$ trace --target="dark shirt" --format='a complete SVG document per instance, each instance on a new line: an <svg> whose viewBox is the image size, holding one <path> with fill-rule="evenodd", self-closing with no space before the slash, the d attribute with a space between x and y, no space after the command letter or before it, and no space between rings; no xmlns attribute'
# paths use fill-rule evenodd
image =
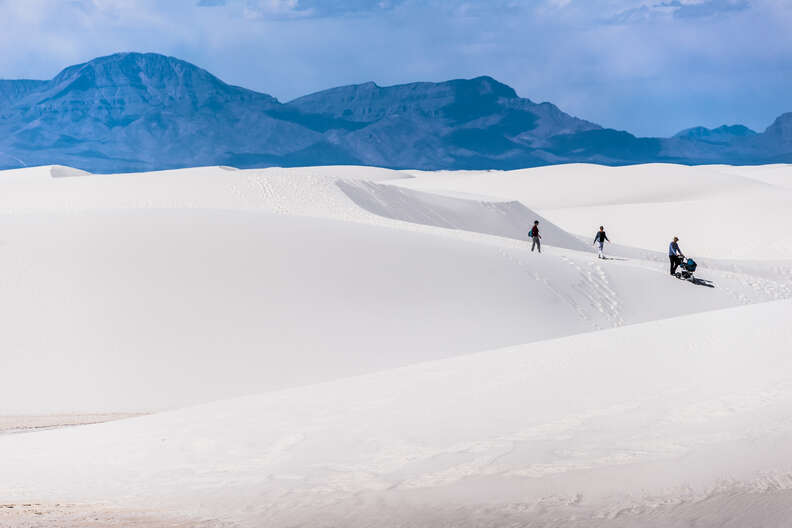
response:
<svg viewBox="0 0 792 528"><path fill-rule="evenodd" d="M609 241L609 240L605 232L606 231L598 231L595 236L594 242L596 242L600 241L604 243L605 240Z"/></svg>

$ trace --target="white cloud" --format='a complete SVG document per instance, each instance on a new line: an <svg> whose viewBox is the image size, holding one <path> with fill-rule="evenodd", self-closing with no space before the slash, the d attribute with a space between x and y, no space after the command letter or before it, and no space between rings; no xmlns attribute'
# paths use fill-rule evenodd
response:
<svg viewBox="0 0 792 528"><path fill-rule="evenodd" d="M298 16L304 12L299 7L298 0L248 0L245 5L244 12L246 18L293 16Z"/></svg>

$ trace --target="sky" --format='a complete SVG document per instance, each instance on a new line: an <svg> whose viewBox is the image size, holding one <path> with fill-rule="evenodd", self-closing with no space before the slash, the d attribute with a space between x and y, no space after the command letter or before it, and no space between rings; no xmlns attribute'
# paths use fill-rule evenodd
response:
<svg viewBox="0 0 792 528"><path fill-rule="evenodd" d="M372 81L382 85L491 75L533 101L551 101L567 112L602 125L646 136L667 136L688 127L742 123L761 132L779 115L792 110L792 0L0 0L0 78L52 78L64 67L120 51L156 52L174 56L201 66L227 82L270 94L283 101L334 86Z"/></svg>

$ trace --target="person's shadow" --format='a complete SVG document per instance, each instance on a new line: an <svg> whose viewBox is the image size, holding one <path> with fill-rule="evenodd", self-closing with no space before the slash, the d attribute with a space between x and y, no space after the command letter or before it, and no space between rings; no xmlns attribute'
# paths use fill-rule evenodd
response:
<svg viewBox="0 0 792 528"><path fill-rule="evenodd" d="M715 288L715 283L711 281L694 277L693 277L688 280L692 283L701 286L705 286L711 288Z"/></svg>

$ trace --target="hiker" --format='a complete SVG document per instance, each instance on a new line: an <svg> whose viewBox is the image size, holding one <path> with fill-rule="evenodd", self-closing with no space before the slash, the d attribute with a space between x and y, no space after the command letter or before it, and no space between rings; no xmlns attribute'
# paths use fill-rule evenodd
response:
<svg viewBox="0 0 792 528"><path fill-rule="evenodd" d="M610 242L604 230L604 226L600 226L599 231L595 234L594 245L598 245L598 258L605 259L604 252L603 254L605 240L606 241Z"/></svg>
<svg viewBox="0 0 792 528"><path fill-rule="evenodd" d="M670 274L674 276L679 265L681 260L685 258L684 254L681 251L678 244L679 238L675 236L669 246L668 255L669 253L670 267Z"/></svg>
<svg viewBox="0 0 792 528"><path fill-rule="evenodd" d="M539 233L539 229L538 227L539 221L535 220L532 228L529 233L529 235L533 241L531 251L534 252L534 249L538 249L538 252L541 253L541 236Z"/></svg>

